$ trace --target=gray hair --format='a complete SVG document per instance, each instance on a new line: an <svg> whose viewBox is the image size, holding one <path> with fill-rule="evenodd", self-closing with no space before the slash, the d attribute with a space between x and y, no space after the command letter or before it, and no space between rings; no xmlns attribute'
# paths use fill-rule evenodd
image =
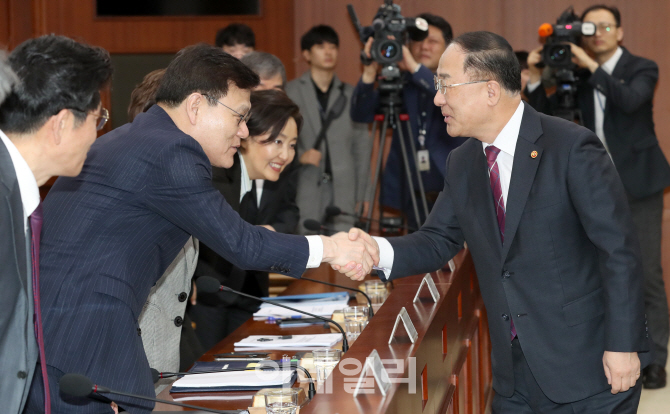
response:
<svg viewBox="0 0 670 414"><path fill-rule="evenodd" d="M6 57L6 53L0 49L0 103L2 103L5 99L11 92L14 85L18 83L18 79L14 72L11 68L7 62Z"/></svg>
<svg viewBox="0 0 670 414"><path fill-rule="evenodd" d="M272 54L265 52L255 51L244 56L240 61L243 63L257 74L262 79L268 79L277 75L280 74L282 79L282 86L286 85L286 71L283 64L279 58Z"/></svg>

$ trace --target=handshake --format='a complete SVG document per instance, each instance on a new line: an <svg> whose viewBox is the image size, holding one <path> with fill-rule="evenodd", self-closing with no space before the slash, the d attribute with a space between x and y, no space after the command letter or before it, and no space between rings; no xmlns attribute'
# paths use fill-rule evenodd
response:
<svg viewBox="0 0 670 414"><path fill-rule="evenodd" d="M370 273L374 266L379 265L380 255L379 246L373 238L362 230L357 228L352 228L348 233L342 232L336 234L330 237L321 236L323 241L324 248L322 261L330 264L332 268L344 274L353 280L363 280L366 275Z"/></svg>

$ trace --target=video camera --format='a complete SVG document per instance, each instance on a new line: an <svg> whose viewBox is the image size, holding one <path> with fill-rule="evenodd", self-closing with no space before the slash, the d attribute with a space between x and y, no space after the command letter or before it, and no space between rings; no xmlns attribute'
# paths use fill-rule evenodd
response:
<svg viewBox="0 0 670 414"><path fill-rule="evenodd" d="M390 0L384 0L373 20L372 25L363 27L359 21L352 5L347 5L348 12L353 23L359 33L362 42L365 43L369 37L374 37L371 52L371 59L364 54L360 55L364 65L369 65L373 60L383 65L393 64L402 60L402 46L407 39L406 34L412 41L422 41L428 36L428 24L424 18L406 18L402 16L400 6L395 4Z"/></svg>
<svg viewBox="0 0 670 414"><path fill-rule="evenodd" d="M542 51L543 61L545 65L555 68L570 68L573 66L571 49L569 43L578 44L582 36L591 36L595 34L596 30L595 24L590 22L580 22L572 7L567 8L558 19L555 25L547 23L542 24L538 30L541 37L546 38L546 42Z"/></svg>

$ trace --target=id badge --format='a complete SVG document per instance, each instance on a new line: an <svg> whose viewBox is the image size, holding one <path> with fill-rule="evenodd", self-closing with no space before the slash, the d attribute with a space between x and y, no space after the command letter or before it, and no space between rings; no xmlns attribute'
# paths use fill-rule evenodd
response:
<svg viewBox="0 0 670 414"><path fill-rule="evenodd" d="M430 171L429 151L425 149L417 151L417 163L419 171Z"/></svg>

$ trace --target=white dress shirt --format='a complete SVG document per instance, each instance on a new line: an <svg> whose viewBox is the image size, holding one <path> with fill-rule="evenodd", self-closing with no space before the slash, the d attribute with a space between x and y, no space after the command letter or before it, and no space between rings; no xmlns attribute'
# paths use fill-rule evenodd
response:
<svg viewBox="0 0 670 414"><path fill-rule="evenodd" d="M606 106L606 96L594 87L594 94L595 132L609 153L603 126L604 122L604 110ZM613 56L600 66L607 74L611 75L615 67L623 53L623 51L619 46Z"/></svg>
<svg viewBox="0 0 670 414"><path fill-rule="evenodd" d="M514 155L524 111L524 103L520 102L514 113L492 144L482 142L483 150L491 144L501 150L497 157L496 162L498 166L500 176L500 180L505 206L507 205L507 199L512 172ZM391 276L394 256L394 252L390 243L384 238L378 237L374 237L379 246L380 254L380 262L376 269L384 271L387 278Z"/></svg>
<svg viewBox="0 0 670 414"><path fill-rule="evenodd" d="M39 189L36 180L32 171L16 147L6 135L0 129L0 138L5 145L9 153L17 178L22 200L24 220L24 231L27 236L28 224L28 218L35 210L38 206L40 201Z"/></svg>

